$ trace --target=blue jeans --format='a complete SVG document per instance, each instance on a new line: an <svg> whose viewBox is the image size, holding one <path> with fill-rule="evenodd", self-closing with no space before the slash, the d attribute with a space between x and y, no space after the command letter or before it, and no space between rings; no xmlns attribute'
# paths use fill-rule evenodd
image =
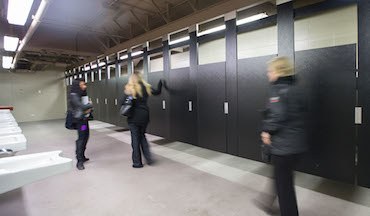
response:
<svg viewBox="0 0 370 216"><path fill-rule="evenodd" d="M147 125L140 125L132 123L130 123L129 126L131 134L132 147L133 151L132 155L133 165L136 166L140 166L142 165L141 154L141 150L148 164L152 163L152 161L148 143L146 138L145 136Z"/></svg>

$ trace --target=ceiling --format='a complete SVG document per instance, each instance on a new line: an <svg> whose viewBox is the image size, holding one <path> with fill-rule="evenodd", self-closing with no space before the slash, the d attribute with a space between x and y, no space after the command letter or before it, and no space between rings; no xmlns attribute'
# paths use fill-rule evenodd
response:
<svg viewBox="0 0 370 216"><path fill-rule="evenodd" d="M65 68L91 58L95 58L111 48L151 31L183 17L202 10L225 0L49 0L50 3L44 14L35 32L30 40L25 47L16 66L17 69L35 70L43 70L50 66L56 66ZM8 24L6 17L8 0L0 0L0 55L14 55L14 53L4 51L2 38L4 35L17 37L23 39L32 21L32 17L36 12L40 4L41 0L35 0L32 7L29 17L25 26L17 26ZM269 1L271 2L261 5L264 11L270 11L275 9L274 0ZM296 0L295 3L303 1L305 6L309 2L317 2L323 0ZM251 9L259 10L257 7Z"/></svg>
<svg viewBox="0 0 370 216"><path fill-rule="evenodd" d="M222 0L52 0L42 18L39 25L28 44L26 45L16 68L25 69L40 70L51 65L65 67L86 59L97 56L108 49L144 33L199 10L221 1ZM6 17L8 0L0 0L0 35L16 36L22 39L31 23L32 17L36 12L41 0L35 0L28 21L24 27L20 26L8 25ZM9 54L3 50L3 41L0 39L0 55Z"/></svg>

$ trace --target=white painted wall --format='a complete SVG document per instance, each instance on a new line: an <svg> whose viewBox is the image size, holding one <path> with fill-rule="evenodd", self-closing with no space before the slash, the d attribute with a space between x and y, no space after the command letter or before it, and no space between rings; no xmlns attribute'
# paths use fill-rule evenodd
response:
<svg viewBox="0 0 370 216"><path fill-rule="evenodd" d="M159 57L161 58L150 59L149 67L149 72L155 72L162 71L164 70L163 57Z"/></svg>
<svg viewBox="0 0 370 216"><path fill-rule="evenodd" d="M248 32L238 34L237 38L238 54L238 59L242 59L247 58L262 56L277 54L278 52L278 44L277 29L277 25Z"/></svg>
<svg viewBox="0 0 370 216"><path fill-rule="evenodd" d="M64 72L60 70L47 70L49 71L35 72L19 72L13 73L0 71L0 106L7 106L9 105L14 107L14 111L12 113L18 122L39 121L43 120L60 119L64 119L67 105L66 96L66 89L64 76Z"/></svg>
<svg viewBox="0 0 370 216"><path fill-rule="evenodd" d="M222 62L226 61L226 49L225 38L219 38L221 39L211 40L213 41L203 42L199 43L198 50L199 65L201 65L213 63Z"/></svg>
<svg viewBox="0 0 370 216"><path fill-rule="evenodd" d="M189 51L185 51L185 52L173 54L171 54L171 69L183 68L191 66L190 65L190 53Z"/></svg>
<svg viewBox="0 0 370 216"><path fill-rule="evenodd" d="M295 29L295 49L296 51L328 47L344 45L357 43L358 34L357 27L358 29L357 12L357 5L353 5L345 7L328 11L326 11L323 13L308 17L302 19L296 20L294 25Z"/></svg>

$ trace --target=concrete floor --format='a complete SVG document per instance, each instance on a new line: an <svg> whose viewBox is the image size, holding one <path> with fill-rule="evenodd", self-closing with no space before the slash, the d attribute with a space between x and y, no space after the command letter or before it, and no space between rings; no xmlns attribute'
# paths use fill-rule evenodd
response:
<svg viewBox="0 0 370 216"><path fill-rule="evenodd" d="M131 164L131 149L129 132L105 123L95 121L91 123L91 136L88 144L87 155L91 160L85 164L86 169L82 172L74 168L69 172L27 185L19 189L0 195L0 216L86 216L181 216L260 216L267 215L253 205L252 200L258 196L270 182L271 167L261 163L217 152L178 142L169 142L159 137L148 135L153 155L157 163L152 166L146 166L142 169L132 169ZM301 173L296 173L296 187L300 211L300 215L307 216L341 216L370 215L370 190L340 183ZM64 122L59 120L19 124L28 140L28 150L19 154L25 154L57 150L62 150L64 157L74 158L76 132L64 129Z"/></svg>

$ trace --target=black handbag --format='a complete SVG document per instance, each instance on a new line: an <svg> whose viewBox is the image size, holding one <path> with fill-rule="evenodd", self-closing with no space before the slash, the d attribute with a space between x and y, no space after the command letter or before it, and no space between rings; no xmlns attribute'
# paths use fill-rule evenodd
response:
<svg viewBox="0 0 370 216"><path fill-rule="evenodd" d="M121 106L120 110L120 114L121 116L125 116L128 117L132 115L132 109L134 102L133 96L129 95L124 102L125 103Z"/></svg>
<svg viewBox="0 0 370 216"><path fill-rule="evenodd" d="M77 130L77 126L74 119L72 111L68 110L66 114L66 118L65 127L66 128L70 130Z"/></svg>
<svg viewBox="0 0 370 216"><path fill-rule="evenodd" d="M266 144L261 144L261 157L263 162L267 163L271 163L271 146Z"/></svg>

